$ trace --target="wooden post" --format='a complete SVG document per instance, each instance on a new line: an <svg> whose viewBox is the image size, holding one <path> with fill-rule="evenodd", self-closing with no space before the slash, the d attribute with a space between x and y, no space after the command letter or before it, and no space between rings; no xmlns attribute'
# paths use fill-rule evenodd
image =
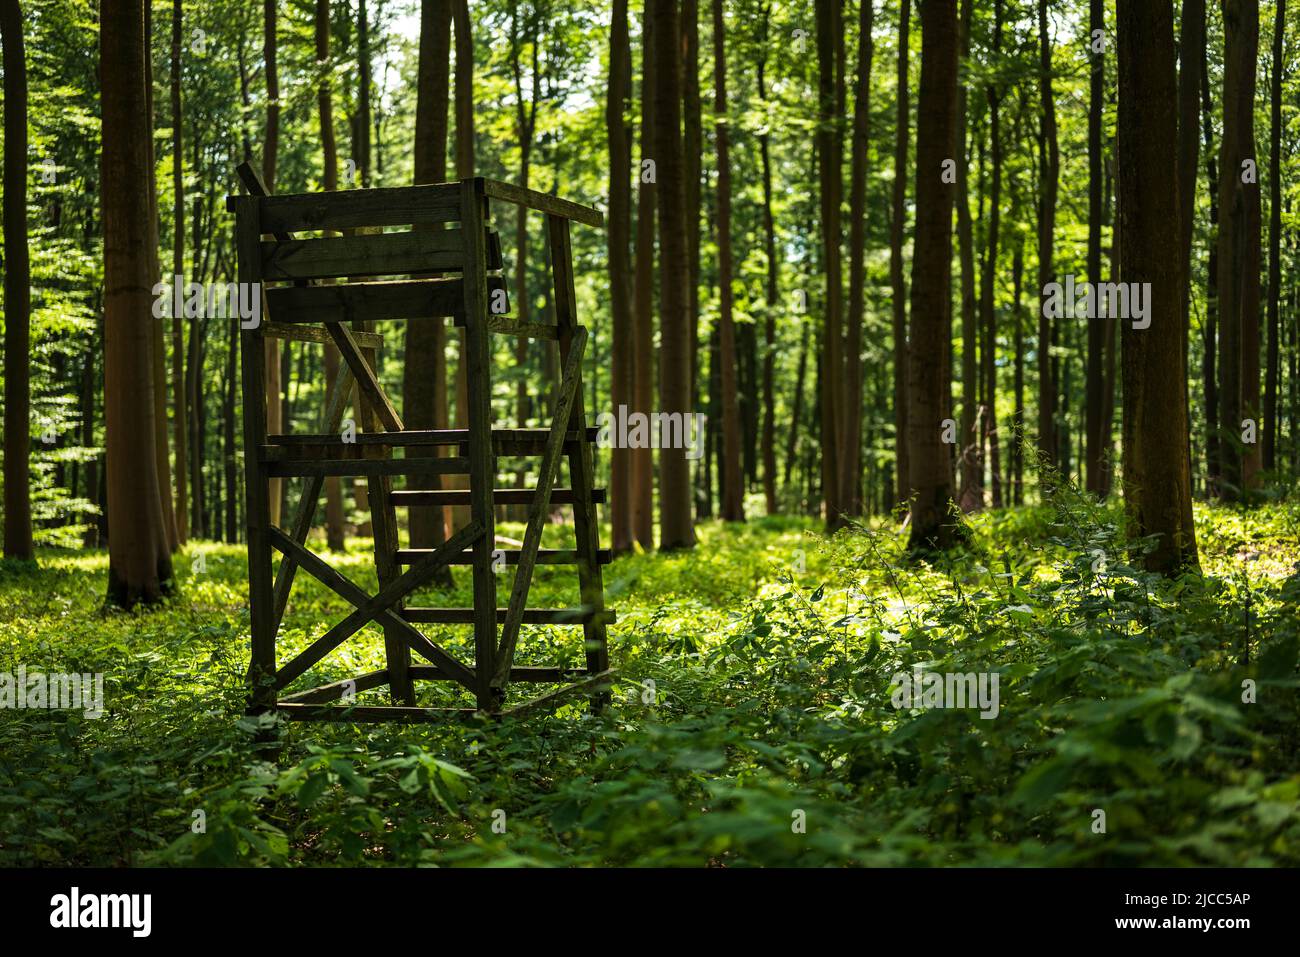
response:
<svg viewBox="0 0 1300 957"><path fill-rule="evenodd" d="M568 429L577 431L581 439L570 448L568 459L574 499L573 508L581 599L594 613L583 626L588 673L605 672L609 668L603 593L603 577L597 554L599 546L598 530L592 498L593 476L593 457L590 444L585 439L586 422L580 367ZM566 218L549 213L546 218L561 365L568 359L577 329L576 304L569 223ZM599 710L609 703L608 691L600 691L591 698L593 709Z"/></svg>
<svg viewBox="0 0 1300 957"><path fill-rule="evenodd" d="M468 389L467 418L469 433L468 450L471 521L485 530L473 545L473 594L477 703L480 710L495 713L502 705L502 697L491 688L496 649L496 578L492 563L495 535L493 492L496 472L492 433L490 350L486 322L488 316L485 227L486 199L483 179L474 178L461 181L461 230L465 253L463 273L464 319Z"/></svg>
<svg viewBox="0 0 1300 957"><path fill-rule="evenodd" d="M241 374L245 447L245 481L251 649L248 677L251 688L250 713L258 713L275 706L276 632L270 541L270 508L268 482L258 451L266 439L265 349L262 328L241 328ZM261 233L257 197L241 196L234 199L238 280L245 287L257 283L259 298L261 276L260 245ZM240 321L237 316L226 321Z"/></svg>

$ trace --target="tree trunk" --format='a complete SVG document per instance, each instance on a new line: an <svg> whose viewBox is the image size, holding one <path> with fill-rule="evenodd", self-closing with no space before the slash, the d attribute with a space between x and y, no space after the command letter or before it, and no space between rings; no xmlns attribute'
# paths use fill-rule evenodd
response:
<svg viewBox="0 0 1300 957"><path fill-rule="evenodd" d="M866 284L865 251L867 159L870 129L870 85L873 48L873 0L859 0L859 42L851 156L850 215L849 243L850 249L850 282L848 321L844 344L844 405L839 446L839 500L849 515L862 514L862 452L861 443L863 400L862 350Z"/></svg>
<svg viewBox="0 0 1300 957"><path fill-rule="evenodd" d="M1090 40L1088 49L1091 64L1088 122L1089 209L1088 216L1087 265L1088 280L1095 285L1103 281L1101 274L1103 198L1103 155L1102 120L1104 108L1105 62L1104 50L1098 50ZM1104 324L1101 316L1089 316L1087 320L1087 335L1085 425L1085 486L1087 491L1100 496L1104 483L1102 459L1109 453L1109 444L1102 436ZM1089 37L1105 29L1104 0L1089 0Z"/></svg>
<svg viewBox="0 0 1300 957"><path fill-rule="evenodd" d="M897 65L896 120L890 230L890 274L893 324L892 328L893 382L896 459L896 502L907 502L910 486L910 468L908 458L907 418L908 406L907 373L908 366L906 289L903 259L903 246L906 222L907 165L910 127L909 86L911 0L901 0Z"/></svg>
<svg viewBox="0 0 1300 957"><path fill-rule="evenodd" d="M1048 32L1047 0L1038 0L1038 19L1040 50L1040 94L1041 104L1039 142L1040 180L1038 249L1040 301L1037 348L1037 363L1039 370L1038 403L1038 452L1048 466L1058 462L1058 438L1056 426L1056 406L1057 396L1051 351L1054 334L1053 325L1042 305L1047 293L1047 286L1055 281L1053 258L1056 204L1060 165L1054 97L1052 85L1052 48Z"/></svg>
<svg viewBox="0 0 1300 957"><path fill-rule="evenodd" d="M33 557L29 462L30 450L30 273L27 228L27 177L28 173L27 118L28 97L22 15L18 0L0 0L0 41L3 45L4 85L4 202L3 206L5 323L4 354L4 558L30 561Z"/></svg>
<svg viewBox="0 0 1300 957"><path fill-rule="evenodd" d="M335 191L338 187L337 167L338 163L332 106L332 91L329 77L331 24L329 0L316 0L314 25L316 59L323 71L318 94L318 110L322 149L323 187L325 191ZM339 476L328 476L324 482L325 504L325 519L327 546L331 551L343 551L345 547L344 512L341 485ZM327 408L333 401L334 384L340 367L341 357L336 346L328 342L324 347L325 404Z"/></svg>
<svg viewBox="0 0 1300 957"><path fill-rule="evenodd" d="M652 0L644 0L643 13L640 148L641 169L638 177L636 250L635 254L632 404L628 413L651 414L653 401L654 261L656 192L659 177L658 146L655 140L655 88L658 52L655 47L654 31L657 25ZM633 533L638 544L647 551L654 547L653 520L653 453L649 447L633 448L629 457Z"/></svg>
<svg viewBox="0 0 1300 957"><path fill-rule="evenodd" d="M266 128L263 161L263 179L268 190L274 194L277 168L279 129L279 90L277 66L277 21L276 0L264 0L264 26L263 51L267 91ZM264 342L266 360L267 434L284 432L280 353L280 341L267 336ZM268 483L271 525L280 525L283 479L271 478Z"/></svg>
<svg viewBox="0 0 1300 957"><path fill-rule="evenodd" d="M630 257L631 225L631 194L629 180L631 161L631 129L627 114L630 99L631 65L627 0L614 0L610 42L610 69L606 103L606 123L609 146L609 268L612 321L612 365L610 385L612 412L617 416L621 407L630 407L632 400L633 363L631 262ZM611 473L609 493L612 549L618 554L632 551L633 538L629 451L616 442L610 453Z"/></svg>
<svg viewBox="0 0 1300 957"><path fill-rule="evenodd" d="M743 521L743 477L741 465L741 427L737 390L736 338L733 311L730 175L726 84L725 23L721 0L712 0L714 71L714 125L717 156L717 227L719 306L719 354L722 413L721 429L724 449L721 496L721 516L724 521Z"/></svg>
<svg viewBox="0 0 1300 957"><path fill-rule="evenodd" d="M1218 313L1218 242L1209 242L1207 254L1206 312L1202 340L1202 378L1204 390L1203 402L1206 417L1205 438L1206 486L1207 497L1216 497L1219 493L1220 464L1219 405L1216 360ZM1218 190L1218 176L1213 139L1213 111L1208 69L1208 50L1203 48L1201 67L1202 120L1207 188L1210 206L1210 222L1217 226L1219 219Z"/></svg>
<svg viewBox="0 0 1300 957"><path fill-rule="evenodd" d="M691 371L691 393L693 406L699 401L699 317L700 249L701 159L703 151L702 115L699 74L698 0L681 0L681 46L683 89L683 122L686 171L685 194L688 240Z"/></svg>
<svg viewBox="0 0 1300 957"><path fill-rule="evenodd" d="M913 257L910 342L928 347L910 349L908 382L909 498L912 502L909 552L918 553L951 547L959 538L960 519L955 513L948 448L942 440L942 420L948 416L948 384L944 379L944 351L938 344L949 327L952 307L949 286L951 276L953 184L944 182L943 169L956 141L959 34L956 0L921 0L922 58L918 116L915 250Z"/></svg>
<svg viewBox="0 0 1300 957"><path fill-rule="evenodd" d="M977 352L978 331L976 313L972 217L970 213L967 149L968 141L968 97L965 83L960 83L957 92L957 131L954 152L957 191L958 257L960 268L960 307L962 350L961 369L962 410L957 444L960 466L960 484L959 503L964 511L975 511L983 507L982 464L979 453L980 444L977 417L979 366ZM962 0L960 17L961 65L965 65L969 59L972 1Z"/></svg>
<svg viewBox="0 0 1300 957"><path fill-rule="evenodd" d="M763 182L763 224L766 265L766 282L764 328L764 347L762 371L763 411L762 439L763 483L766 513L772 515L778 512L776 475L774 370L776 342L776 319L779 295L779 270L772 203L772 176L769 133L765 124L758 133ZM759 100L765 110L767 106L766 72L771 7L770 2L763 7L757 77Z"/></svg>
<svg viewBox="0 0 1300 957"><path fill-rule="evenodd" d="M1172 0L1119 0L1117 25L1119 77L1117 117L1121 276L1124 283L1150 283L1150 327L1137 329L1132 322L1122 319L1123 457L1124 498L1133 539L1156 535L1156 547L1142 559L1147 569L1171 574L1198 563L1190 495L1190 469L1184 389L1180 289L1185 277L1179 248L1168 239L1179 234L1178 175L1169 176L1168 148L1177 141L1177 107Z"/></svg>
<svg viewBox="0 0 1300 957"><path fill-rule="evenodd" d="M838 494L839 473L838 422L842 414L840 389L841 353L841 318L843 291L841 257L841 224L842 152L840 75L837 70L837 52L842 40L842 18L839 0L815 0L818 56L818 89L819 119L816 138L818 156L821 244L826 285L819 380L821 477L824 512L827 527L830 532L843 525L843 509Z"/></svg>
<svg viewBox="0 0 1300 957"><path fill-rule="evenodd" d="M152 307L154 278L150 251L156 248L157 236L149 190L151 120L146 89L146 39L144 3L140 0L104 0L101 10L101 49L114 60L101 59L102 101L101 201L104 232L105 342L105 402L109 541L108 601L123 607L155 602L172 589L172 569L163 512L163 496L171 493L159 483L157 470L140 464L156 461L155 390Z"/></svg>
<svg viewBox="0 0 1300 957"><path fill-rule="evenodd" d="M1180 292L1180 320L1183 393L1184 409L1189 407L1188 354L1190 331L1191 251L1194 232L1196 183L1199 158L1199 90L1206 35L1205 0L1183 0L1180 24L1178 91L1178 167L1180 230L1180 263L1184 279ZM1186 441L1191 442L1190 427Z"/></svg>
<svg viewBox="0 0 1300 957"><path fill-rule="evenodd" d="M1002 151L1000 117L1001 90L991 83L987 92L990 126L992 178L983 275L981 281L980 320L983 328L982 371L984 425L989 451L989 476L991 484L991 505L997 509L1003 506L1003 497L1000 470L1001 463L997 413L997 315L995 305L995 282L999 252L1002 176ZM995 62L1000 58L1003 18L1002 0L994 0L994 33L992 56Z"/></svg>
<svg viewBox="0 0 1300 957"><path fill-rule="evenodd" d="M1267 353L1265 397L1263 410L1262 467L1270 471L1276 467L1276 446L1280 430L1278 416L1280 296L1281 177L1282 83L1283 82L1287 0L1275 0L1276 6L1273 32L1270 118L1271 130L1269 175L1270 179L1269 273L1267 309Z"/></svg>
<svg viewBox="0 0 1300 957"><path fill-rule="evenodd" d="M676 49L679 32L677 0L653 0L653 39L658 67L654 90L655 153L659 174L657 193L660 228L660 292L661 326L659 386L659 411L687 416L691 413L690 325L689 316L689 256L685 202L685 165L681 129L681 91L680 58ZM691 548L695 543L689 467L684 446L661 440L659 459L661 548Z"/></svg>
<svg viewBox="0 0 1300 957"><path fill-rule="evenodd" d="M239 491L235 419L236 415L236 397L237 363L239 348L239 324L231 322L226 365L226 386L223 404L223 430L225 493L225 535L227 543L234 544L239 543L238 518Z"/></svg>
<svg viewBox="0 0 1300 957"><path fill-rule="evenodd" d="M1253 483L1258 464L1258 445L1243 444L1246 419L1258 424L1259 366L1259 315L1260 206L1257 182L1243 183L1245 161L1255 161L1254 124L1255 75L1258 47L1258 0L1226 0L1224 5L1225 47L1223 129L1219 160L1219 187L1218 284L1220 325L1220 421L1226 440L1221 449L1222 494L1229 499L1240 499Z"/></svg>
<svg viewBox="0 0 1300 957"><path fill-rule="evenodd" d="M183 275L184 270L184 174L180 61L182 26L182 0L173 0L170 58L170 98L172 118L173 184L173 276ZM171 329L173 424L173 442L175 450L176 496L175 506L178 540L183 545L189 537L188 518L189 506L187 440L188 417L184 379L185 352L182 316L173 316Z"/></svg>
<svg viewBox="0 0 1300 957"><path fill-rule="evenodd" d="M420 53L418 69L413 166L415 185L445 182L446 174L452 12L449 3L424 0L421 5ZM407 322L405 329L402 407L405 425L410 429L445 429L446 375L446 336L444 322ZM444 541L445 517L440 507L410 508L409 513L409 537L412 548L435 548ZM435 490L442 487L437 475L408 483L409 487ZM446 586L452 580L448 569L437 580Z"/></svg>

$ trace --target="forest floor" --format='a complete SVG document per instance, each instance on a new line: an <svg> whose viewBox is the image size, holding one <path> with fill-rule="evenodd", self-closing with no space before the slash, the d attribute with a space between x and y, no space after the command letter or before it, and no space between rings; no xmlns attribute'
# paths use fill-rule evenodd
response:
<svg viewBox="0 0 1300 957"><path fill-rule="evenodd" d="M0 672L104 673L105 716L95 719L74 710L0 710L0 865L297 864L576 865L1300 865L1300 718L1296 674L1300 605L1300 504L1270 503L1251 511L1197 506L1203 573L1165 582L1129 567L1115 538L1118 514L1066 494L1053 506L977 514L971 548L938 566L908 564L897 528L877 523L826 539L805 519L760 519L745 525L704 524L694 553L622 557L606 570L607 601L620 615L611 632L611 661L621 672L607 713L593 717L581 701L548 716L442 725L291 724L274 763L254 747L256 719L243 718L248 639L244 548L200 542L176 556L181 594L160 611L104 612L106 553L43 551L39 566L0 565ZM997 676L997 708L898 707L897 674L925 671ZM282 637L281 661L349 611L344 601L300 573ZM371 627L295 684L303 688L382 667L382 639ZM520 663L582 664L580 629L525 627ZM530 605L577 604L571 569L542 566ZM354 540L338 566L365 587L375 587L368 540ZM465 661L472 657L468 627L429 632ZM420 684L423 704L451 703L449 682ZM468 604L468 572L457 570L458 592L435 603ZM375 691L358 703L388 703Z"/></svg>

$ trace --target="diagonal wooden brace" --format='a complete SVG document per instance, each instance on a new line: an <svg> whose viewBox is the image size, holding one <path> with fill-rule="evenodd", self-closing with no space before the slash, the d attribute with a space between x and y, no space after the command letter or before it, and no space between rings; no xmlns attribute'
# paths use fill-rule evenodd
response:
<svg viewBox="0 0 1300 957"><path fill-rule="evenodd" d="M575 334L564 367L561 387L556 402L553 421L539 468L538 486L532 503L500 642L495 659L495 667L491 682L492 688L503 689L508 681L543 531L548 518L550 498L570 421L570 416L578 386L587 336L586 328L579 328Z"/></svg>
<svg viewBox="0 0 1300 957"><path fill-rule="evenodd" d="M442 668L461 684L473 690L475 683L474 673L397 615L391 606L427 581L456 554L472 545L482 534L481 526L471 523L376 595L372 596L279 529L270 529L270 542L285 553L295 555L300 565L325 585L356 606L356 610L329 630L276 673L276 688L284 688L370 621L393 626L411 648Z"/></svg>
<svg viewBox="0 0 1300 957"><path fill-rule="evenodd" d="M289 532L294 541L300 544L305 543L313 522L319 497L325 481L325 476L308 476ZM282 620L297 568L297 558L293 555L285 552L277 571L274 588L274 610L273 619L277 633ZM325 434L336 434L341 425L348 398L348 387L351 374L348 366L344 365L339 368L333 387L330 405L326 413Z"/></svg>
<svg viewBox="0 0 1300 957"><path fill-rule="evenodd" d="M342 357L355 378L361 394L371 406L385 430L395 432L404 431L403 422L377 380L375 373L365 359L350 329L342 323L326 322L325 327L338 347Z"/></svg>

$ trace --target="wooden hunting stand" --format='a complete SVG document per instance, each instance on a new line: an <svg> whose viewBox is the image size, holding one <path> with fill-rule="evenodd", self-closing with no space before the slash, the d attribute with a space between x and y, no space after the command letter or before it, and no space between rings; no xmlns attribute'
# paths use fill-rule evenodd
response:
<svg viewBox="0 0 1300 957"><path fill-rule="evenodd" d="M605 490L593 488L592 440L583 409L581 368L588 332L577 324L569 223L603 226L599 211L551 196L480 178L436 185L269 196L251 166L243 164L239 174L250 195L227 197L227 207L235 213L239 283L262 284L264 321L241 332L241 352L251 629L251 711L276 710L295 720L418 721L478 714L518 714L548 708L586 691L597 708L607 700L609 670L601 567L610 555L599 548L595 506ZM382 340L370 323L387 320L435 322L449 317L463 329L468 392L467 429L408 430L378 381L376 356ZM267 434L264 340L269 337L336 345L343 359L320 434ZM490 334L557 341L563 373L549 429L492 428ZM326 476L359 476L367 479L379 592L373 596L329 565L305 545ZM497 234L489 228L489 198L545 214L555 323L524 321L504 315L506 285ZM286 663L277 660L277 635L297 568L301 567L356 608ZM387 668L283 696L283 690L371 621L383 628ZM514 666L520 630L524 623L582 625L586 651L586 668ZM469 521L436 549L399 548L397 508L467 505ZM577 565L581 600L578 608L542 609L525 607L537 563ZM473 608L409 607L406 599L450 564L473 568ZM416 680L452 680L474 693L475 708L416 708ZM475 652L472 666L459 661L416 628L416 623L472 624ZM541 456L536 489L495 489L496 456ZM494 504L529 504L522 547L513 551L496 550ZM542 550L539 544L553 504L572 504L577 544L574 550ZM301 477L302 494L288 529L271 526L268 481ZM393 490L394 476L468 475L466 489ZM506 688L511 681L556 683L564 686L507 710ZM355 442L340 433L353 381L361 398ZM333 704L388 684L393 706ZM497 608L496 568L514 565L514 581L507 608ZM561 457L568 460L570 489L554 488ZM272 548L283 556L273 575ZM412 665L412 650L429 663ZM321 238L294 238L305 231Z"/></svg>

